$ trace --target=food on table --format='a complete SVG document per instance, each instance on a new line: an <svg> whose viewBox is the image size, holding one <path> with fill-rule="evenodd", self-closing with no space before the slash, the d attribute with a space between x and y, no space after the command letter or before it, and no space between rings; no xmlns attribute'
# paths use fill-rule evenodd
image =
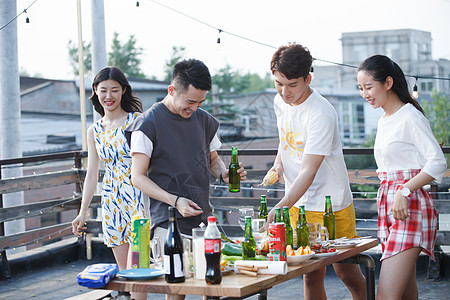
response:
<svg viewBox="0 0 450 300"><path fill-rule="evenodd" d="M264 178L261 184L261 185L266 186L272 185L273 184L277 182L278 178L278 174L274 171L269 171Z"/></svg>
<svg viewBox="0 0 450 300"><path fill-rule="evenodd" d="M301 247L296 250L294 250L289 244L286 248L286 252L288 256L295 256L306 255L311 254L311 249L309 246L303 247Z"/></svg>
<svg viewBox="0 0 450 300"><path fill-rule="evenodd" d="M222 254L230 256L241 256L242 254L242 246L241 244L223 243L222 250Z"/></svg>
<svg viewBox="0 0 450 300"><path fill-rule="evenodd" d="M233 263L237 260L243 260L243 257L241 256L230 256L222 254L221 260L225 260L231 264L235 264ZM261 260L265 261L266 259L266 257L262 255L257 255L253 258L248 260Z"/></svg>
<svg viewBox="0 0 450 300"><path fill-rule="evenodd" d="M317 244L313 244L311 247L312 251L313 251L317 254L324 253L336 252L336 248L334 247L324 246Z"/></svg>

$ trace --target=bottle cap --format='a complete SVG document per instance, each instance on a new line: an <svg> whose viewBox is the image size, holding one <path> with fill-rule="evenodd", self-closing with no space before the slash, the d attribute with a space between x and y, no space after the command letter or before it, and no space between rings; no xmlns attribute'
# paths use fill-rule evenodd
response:
<svg viewBox="0 0 450 300"><path fill-rule="evenodd" d="M216 217L214 216L209 216L207 219L208 222L216 222Z"/></svg>

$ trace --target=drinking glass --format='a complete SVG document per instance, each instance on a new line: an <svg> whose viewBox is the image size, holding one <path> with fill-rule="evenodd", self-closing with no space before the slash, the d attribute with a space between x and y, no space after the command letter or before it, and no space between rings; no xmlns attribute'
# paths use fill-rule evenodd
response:
<svg viewBox="0 0 450 300"><path fill-rule="evenodd" d="M195 271L194 266L194 262L193 245L192 240L187 238L183 238L183 242L184 260L184 266L185 276L186 278L193 277Z"/></svg>
<svg viewBox="0 0 450 300"><path fill-rule="evenodd" d="M245 230L245 217L247 216L251 216L253 219L254 213L254 211L252 207L247 207L245 208L240 208L239 211L239 224L242 229Z"/></svg>
<svg viewBox="0 0 450 300"><path fill-rule="evenodd" d="M158 237L154 237L150 242L151 253L150 262L154 264L155 268L163 270L164 269L163 262L163 257L161 249L161 245L160 241Z"/></svg>
<svg viewBox="0 0 450 300"><path fill-rule="evenodd" d="M322 224L318 223L308 223L309 235L309 240L311 244L321 244L322 240L322 237L324 237L324 240L327 241L329 240L329 234L327 228L320 225ZM324 235L322 235L322 230L324 233Z"/></svg>
<svg viewBox="0 0 450 300"><path fill-rule="evenodd" d="M264 219L253 219L252 222L252 230L253 236L256 242L257 249L257 253L261 255L262 248L263 250L264 243L267 237L267 221Z"/></svg>

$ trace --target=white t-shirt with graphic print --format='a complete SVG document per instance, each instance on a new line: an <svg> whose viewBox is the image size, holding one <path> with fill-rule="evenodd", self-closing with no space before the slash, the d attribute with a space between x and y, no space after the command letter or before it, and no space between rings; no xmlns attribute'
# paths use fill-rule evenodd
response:
<svg viewBox="0 0 450 300"><path fill-rule="evenodd" d="M352 198L346 166L343 158L342 147L339 135L336 111L330 103L316 91L312 90L313 92L303 103L297 106L291 106L285 103L278 93L274 99L274 108L277 118L277 124L280 142L278 151L281 155L284 172L285 187L288 191L301 169L303 154L323 155L325 157L310 187L294 206L305 205L305 209L309 211L325 211L325 195L331 195L333 211L339 211L351 205Z"/></svg>

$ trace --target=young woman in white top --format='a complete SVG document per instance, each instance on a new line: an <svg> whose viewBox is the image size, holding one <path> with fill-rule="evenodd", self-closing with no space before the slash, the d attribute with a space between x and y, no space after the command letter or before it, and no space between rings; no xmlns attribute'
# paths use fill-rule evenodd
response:
<svg viewBox="0 0 450 300"><path fill-rule="evenodd" d="M429 123L417 101L410 96L405 75L399 66L388 57L381 55L375 55L365 60L359 67L357 77L361 95L374 108L381 108L385 111L378 123L378 127L374 149L375 158L378 166L377 172L381 182L377 197L378 215L378 236L381 242L383 254L381 258L382 264L378 282L377 299L418 299L418 292L415 274L417 258L422 251L434 259L433 251L435 242L437 226L437 213L430 195L423 187L432 181L441 182L447 167L443 153L431 130Z"/></svg>

